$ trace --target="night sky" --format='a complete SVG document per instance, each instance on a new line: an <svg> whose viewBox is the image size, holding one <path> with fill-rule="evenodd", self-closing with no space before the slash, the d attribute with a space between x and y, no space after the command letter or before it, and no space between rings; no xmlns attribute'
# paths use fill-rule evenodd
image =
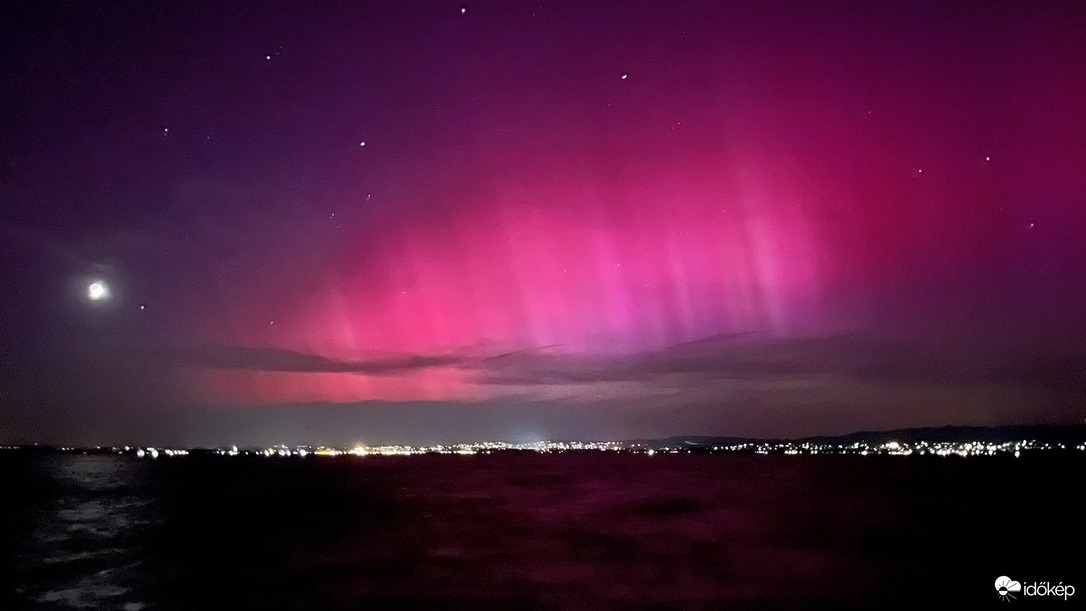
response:
<svg viewBox="0 0 1086 611"><path fill-rule="evenodd" d="M36 2L4 4L0 64L0 442L210 444L435 442L485 439L624 438L686 434L792 436L911 426L1080 422L1086 413L1086 4L1076 1L736 2L387 2Z"/></svg>

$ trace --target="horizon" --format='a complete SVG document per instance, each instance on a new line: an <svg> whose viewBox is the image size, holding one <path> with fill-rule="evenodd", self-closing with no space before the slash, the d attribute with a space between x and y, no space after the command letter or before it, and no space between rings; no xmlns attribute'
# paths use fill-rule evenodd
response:
<svg viewBox="0 0 1086 611"><path fill-rule="evenodd" d="M28 449L33 448L69 451L136 449L143 448L163 448L216 451L232 448L244 451L272 448L322 448L343 451L349 448L403 447L421 449L492 444L502 444L510 447L504 449L523 449L533 446L552 444L600 444L604 445L639 444L679 441L695 445L708 442L779 443L826 441L895 435L903 436L902 444L911 436L971 432L981 436L971 441L981 441L985 434L1002 433L1024 429L1036 432L1066 432L1073 429L1086 430L1086 421L1070 423L984 425L957 425L927 426L880 430L859 430L835 434L817 434L798 437L754 437L730 435L696 434L675 434L656 437L638 438L541 438L532 440L492 438L424 443L414 443L407 441L375 441L371 443L328 444L324 443L292 443L286 440L275 443L239 444L235 443L190 445L133 443L84 445L65 443L16 442L0 444L0 449Z"/></svg>

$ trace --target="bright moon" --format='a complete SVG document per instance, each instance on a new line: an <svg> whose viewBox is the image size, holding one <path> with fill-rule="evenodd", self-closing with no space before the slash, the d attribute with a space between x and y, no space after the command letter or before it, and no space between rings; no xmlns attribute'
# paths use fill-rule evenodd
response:
<svg viewBox="0 0 1086 611"><path fill-rule="evenodd" d="M106 299L108 296L108 287L102 282L96 281L89 284L87 291L88 298L94 301L100 301Z"/></svg>

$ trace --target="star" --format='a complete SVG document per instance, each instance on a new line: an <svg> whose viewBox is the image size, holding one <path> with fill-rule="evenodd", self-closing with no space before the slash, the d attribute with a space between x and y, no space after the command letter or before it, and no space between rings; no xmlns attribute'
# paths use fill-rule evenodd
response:
<svg viewBox="0 0 1086 611"><path fill-rule="evenodd" d="M266 55L265 58L266 61L270 61L272 59L271 56L272 55Z"/></svg>
<svg viewBox="0 0 1086 611"><path fill-rule="evenodd" d="M360 147L364 147L366 144L366 142L364 141L360 141L359 145Z"/></svg>

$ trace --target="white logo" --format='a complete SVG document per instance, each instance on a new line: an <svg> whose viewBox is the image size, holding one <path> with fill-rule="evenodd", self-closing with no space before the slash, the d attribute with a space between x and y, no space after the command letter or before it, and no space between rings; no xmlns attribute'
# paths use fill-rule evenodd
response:
<svg viewBox="0 0 1086 611"><path fill-rule="evenodd" d="M1006 576L998 577L994 584L998 595L1001 599L1008 602L1015 598L1014 593L1020 593L1027 597L1045 597L1052 596L1066 600L1075 594L1075 587L1070 584L1065 585L1062 581L1054 585L1046 581L1029 583L1024 588L1021 583Z"/></svg>
<svg viewBox="0 0 1086 611"><path fill-rule="evenodd" d="M1001 576L995 580L995 587L1000 598L1003 600L1008 602L1016 597L1011 593L1020 592L1022 587L1020 582L1011 580L1008 576Z"/></svg>

